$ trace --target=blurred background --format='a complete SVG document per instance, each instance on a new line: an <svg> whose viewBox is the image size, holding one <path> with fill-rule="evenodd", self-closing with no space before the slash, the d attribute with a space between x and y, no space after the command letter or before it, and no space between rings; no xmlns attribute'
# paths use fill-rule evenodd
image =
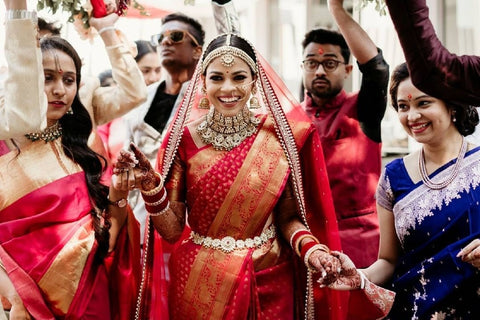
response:
<svg viewBox="0 0 480 320"><path fill-rule="evenodd" d="M249 39L279 74L296 97L301 100L301 72L300 63L302 59L301 43L306 32L315 27L325 27L337 29L328 11L326 0L233 0L239 15L242 35ZM480 54L480 12L480 2L476 0L427 0L430 10L430 16L443 43L452 51L458 54ZM139 39L149 40L150 36L159 32L161 24L161 18L169 13L179 11L199 20L206 31L206 43L216 35L210 0L195 0L193 5L186 5L184 0L138 0L149 12L151 16L141 16L136 9L130 8L128 14L120 19L117 26L132 42ZM396 65L404 61L403 55L393 26L388 16L382 16L374 8L373 3L361 9L358 1L346 0L345 5L382 51L392 70ZM102 71L110 68L102 41L97 37L90 41L81 39L71 23L67 22L68 15L60 13L54 15L48 10L39 11L39 16L49 21L56 21L62 25L62 35L72 43L84 61L83 74L96 76ZM383 148L385 156L401 154L413 148L413 143L407 137L400 125L393 109L389 106L382 125ZM3 50L5 9L2 2L0 6L0 68L6 65ZM360 84L359 70L354 62L354 73L345 89L356 90ZM29 0L29 8L35 9L37 1Z"/></svg>

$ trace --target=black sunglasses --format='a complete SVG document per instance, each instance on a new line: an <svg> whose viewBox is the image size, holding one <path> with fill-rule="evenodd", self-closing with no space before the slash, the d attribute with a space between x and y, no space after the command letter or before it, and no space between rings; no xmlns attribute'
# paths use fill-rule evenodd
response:
<svg viewBox="0 0 480 320"><path fill-rule="evenodd" d="M167 37L174 43L181 43L185 40L186 36L190 37L193 42L194 42L196 46L200 46L198 42L193 35L188 32L189 31L179 30L168 30L164 32L159 34L154 35L151 37L151 41L152 45L156 46L158 45Z"/></svg>

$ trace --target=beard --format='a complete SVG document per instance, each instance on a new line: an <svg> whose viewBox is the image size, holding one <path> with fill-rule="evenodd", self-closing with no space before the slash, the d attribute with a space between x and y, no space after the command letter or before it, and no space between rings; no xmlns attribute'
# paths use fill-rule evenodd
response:
<svg viewBox="0 0 480 320"><path fill-rule="evenodd" d="M331 82L326 79L320 79L326 82L326 84L320 88L317 87L319 86L314 83L318 78L313 80L312 81L309 87L307 87L307 91L313 96L315 96L322 99L329 99L333 98L341 92L342 88L341 86L332 86Z"/></svg>

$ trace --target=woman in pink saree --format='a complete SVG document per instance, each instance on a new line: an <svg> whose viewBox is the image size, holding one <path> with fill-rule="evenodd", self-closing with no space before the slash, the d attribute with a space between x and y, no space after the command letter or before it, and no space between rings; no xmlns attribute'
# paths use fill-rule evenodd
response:
<svg viewBox="0 0 480 320"><path fill-rule="evenodd" d="M11 304L10 319L132 319L135 299L138 290L139 260L139 230L132 213L126 204L125 198L132 183L127 176L129 172L121 170L114 176L111 187L104 185L101 180L105 162L86 144L92 129L92 120L78 97L82 62L72 46L61 37L48 37L43 39L37 48L36 22L30 18L35 16L28 12L25 5L13 9L6 25L9 32L21 34L19 48L28 42L33 50L29 53L37 58L39 62L31 72L39 72L35 82L23 81L15 71L21 68L12 68L8 80L7 101L14 101L8 95L23 96L40 93L47 108L47 129L41 132L31 133L3 142L4 153L0 158L0 294ZM9 63L22 63L27 56L23 54L15 56L10 47L7 55Z"/></svg>
<svg viewBox="0 0 480 320"><path fill-rule="evenodd" d="M343 319L341 293L321 288L313 283L320 277L337 277L339 260L330 255L330 249L340 249L337 226L320 144L315 131L272 70L269 78L253 47L244 38L231 34L224 34L214 39L207 47L158 156L157 174L136 147L131 146L138 160L137 175L150 217L148 221L142 284L137 318L162 319ZM192 231L189 238L180 243L170 259L170 286L168 290L168 315L162 307L163 290L158 235L172 243L179 240L187 220ZM201 108L209 109L207 114L201 114ZM196 95L203 88L203 99Z"/></svg>

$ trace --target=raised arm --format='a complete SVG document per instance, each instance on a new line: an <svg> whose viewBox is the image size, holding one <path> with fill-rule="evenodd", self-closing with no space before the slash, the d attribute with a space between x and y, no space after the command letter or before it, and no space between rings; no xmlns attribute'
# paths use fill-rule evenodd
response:
<svg viewBox="0 0 480 320"><path fill-rule="evenodd" d="M389 67L384 59L382 54L375 44L365 31L351 16L343 7L343 0L329 0L328 4L329 9L349 47L351 52L358 62L359 68L362 73L362 81L358 99L358 107L357 111L360 124L363 131L370 139L376 142L381 142L381 121L385 113L387 102L387 91L389 72Z"/></svg>
<svg viewBox="0 0 480 320"><path fill-rule="evenodd" d="M448 51L438 38L429 17L429 11L425 0L386 0L389 11L403 49L413 84L422 91L437 98L455 101L473 105L480 105L480 57L475 55L468 55L458 56Z"/></svg>
<svg viewBox="0 0 480 320"><path fill-rule="evenodd" d="M352 54L360 64L364 64L376 56L378 52L376 45L362 28L343 7L343 0L328 0L328 7L342 34Z"/></svg>
<svg viewBox="0 0 480 320"><path fill-rule="evenodd" d="M141 72L137 64L126 40L121 33L114 28L114 24L118 18L117 14L113 13L102 18L90 18L90 24L98 30L106 48L112 68L113 77L117 85L112 87L99 87L97 79L93 84L87 83L81 90L82 101L88 107L90 98L88 96L94 94L91 98L91 110L93 117L94 123L98 125L106 123L125 114L146 100L147 94L147 89ZM87 100L86 104L83 99Z"/></svg>
<svg viewBox="0 0 480 320"><path fill-rule="evenodd" d="M212 5L215 22L216 28L218 34L227 33L233 33L240 34L240 26L237 12L235 8L232 0L212 0Z"/></svg>
<svg viewBox="0 0 480 320"><path fill-rule="evenodd" d="M42 58L37 39L37 24L36 11L27 11L26 0L4 0L7 11L5 29L5 55L9 70L5 84L4 96L0 98L0 140L4 140L30 132L36 132L46 127L46 117L47 103L43 88L44 77L43 75Z"/></svg>

